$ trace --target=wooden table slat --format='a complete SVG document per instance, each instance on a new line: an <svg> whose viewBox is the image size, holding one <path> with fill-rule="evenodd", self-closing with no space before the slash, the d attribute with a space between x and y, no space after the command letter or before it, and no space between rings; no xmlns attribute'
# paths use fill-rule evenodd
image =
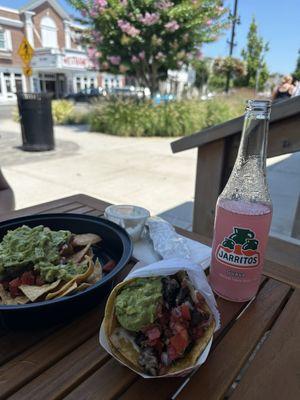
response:
<svg viewBox="0 0 300 400"><path fill-rule="evenodd" d="M188 385L182 390L177 399L194 399L196 395L200 398L203 396L206 400L219 399L223 397L244 364L247 360L259 341L272 324L280 312L290 290L289 286L273 280L269 280L265 285L247 311L239 318L208 359L204 368L200 368L198 372L192 377Z"/></svg>
<svg viewBox="0 0 300 400"><path fill-rule="evenodd" d="M18 390L22 386L72 351L83 343L99 330L100 322L102 315L98 309L89 312L80 318L75 320L66 326L60 329L18 355L5 364L0 369L0 399L2 399Z"/></svg>
<svg viewBox="0 0 300 400"><path fill-rule="evenodd" d="M48 400L59 399L67 395L71 390L77 386L83 381L105 362L109 357L105 350L100 347L97 334L56 363L51 367L24 386L17 392L8 399L11 400Z"/></svg>
<svg viewBox="0 0 300 400"><path fill-rule="evenodd" d="M44 210L37 214L59 213L70 212L76 212L73 210L80 209L82 206L82 204L78 202L72 202L74 203L70 203L60 206L51 208L51 209Z"/></svg>
<svg viewBox="0 0 300 400"><path fill-rule="evenodd" d="M211 399L217 399L221 398L228 386L234 378L240 362L244 361L256 344L259 339L278 311L279 307L289 291L289 287L285 285L272 280L266 283L262 288L257 297L257 300L249 307L248 311L239 318L216 347L211 353L204 367L201 367L183 391L180 398L185 399L189 399L202 398L206 400ZM140 379L128 389L121 398L123 400L138 400L141 392L144 391L143 400L151 399L154 392L157 399L169 399L177 390L184 380L172 379L151 382ZM251 330L254 323L256 328ZM217 395L218 390L222 391ZM211 376L215 377L211 381ZM258 322L254 322L257 318ZM220 311L222 315L222 309Z"/></svg>
<svg viewBox="0 0 300 400"><path fill-rule="evenodd" d="M300 290L296 290L289 300L286 306L273 327L269 336L264 344L255 357L230 399L231 400L253 400L264 400L268 399L273 400L299 400L300 396L300 315L299 311L300 299Z"/></svg>
<svg viewBox="0 0 300 400"><path fill-rule="evenodd" d="M98 400L109 400L119 398L120 394L133 382L137 379L137 375L129 369L124 367L114 359L111 359L80 385L63 400L77 400L81 399Z"/></svg>

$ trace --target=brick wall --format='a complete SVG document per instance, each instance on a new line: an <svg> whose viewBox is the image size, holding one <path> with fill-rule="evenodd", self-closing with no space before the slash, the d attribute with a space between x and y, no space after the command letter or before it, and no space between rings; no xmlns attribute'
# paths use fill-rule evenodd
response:
<svg viewBox="0 0 300 400"><path fill-rule="evenodd" d="M12 39L12 56L8 59L1 59L1 56L0 59L0 65L1 67L8 66L17 66L17 67L22 65L22 61L19 55L18 54L18 49L24 36L23 29L24 28L19 28L8 26L6 26L2 24L1 26L5 29L10 30Z"/></svg>
<svg viewBox="0 0 300 400"><path fill-rule="evenodd" d="M65 48L65 37L63 20L57 13L49 4L50 3L46 2L33 10L36 14L32 18L32 20L36 30L41 38L41 29L40 25L43 17L48 16L54 20L56 24L57 29L58 43L59 48ZM36 48L42 47L42 43L34 31L34 43Z"/></svg>

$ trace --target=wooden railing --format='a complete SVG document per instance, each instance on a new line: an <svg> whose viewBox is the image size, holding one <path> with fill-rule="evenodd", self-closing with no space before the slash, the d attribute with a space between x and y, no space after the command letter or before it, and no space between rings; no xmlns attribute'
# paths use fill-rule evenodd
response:
<svg viewBox="0 0 300 400"><path fill-rule="evenodd" d="M237 154L242 130L243 116L180 139L171 144L172 151L175 153L198 147L197 166L193 222L193 231L203 235L212 237L215 207L217 198L224 187L232 170ZM269 133L267 154L268 158L284 154L300 151L300 96L274 104L272 108ZM299 204L295 219L293 230L293 236L298 237L300 226L300 206Z"/></svg>

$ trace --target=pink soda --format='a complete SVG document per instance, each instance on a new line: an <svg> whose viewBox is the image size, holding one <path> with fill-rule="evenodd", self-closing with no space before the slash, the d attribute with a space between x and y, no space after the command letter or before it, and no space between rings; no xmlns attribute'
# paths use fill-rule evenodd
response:
<svg viewBox="0 0 300 400"><path fill-rule="evenodd" d="M270 114L270 103L266 101L249 101L247 106L243 131L238 155L233 170L225 188L218 199L216 208L210 277L210 283L215 293L224 298L232 301L243 302L252 299L257 292L260 283L266 247L272 216L272 205L268 190L266 179L266 144L269 118Z"/></svg>

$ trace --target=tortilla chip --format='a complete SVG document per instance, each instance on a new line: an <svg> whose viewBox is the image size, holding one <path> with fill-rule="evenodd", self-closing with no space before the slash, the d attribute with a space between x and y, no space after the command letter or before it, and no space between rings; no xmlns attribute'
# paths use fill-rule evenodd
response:
<svg viewBox="0 0 300 400"><path fill-rule="evenodd" d="M21 296L21 295L14 298L13 298L9 292L10 291L6 291L2 284L0 284L0 298L2 301L0 304L9 305L25 304L29 302L29 299L25 296Z"/></svg>
<svg viewBox="0 0 300 400"><path fill-rule="evenodd" d="M20 285L19 288L25 295L28 298L33 302L43 295L49 292L54 289L60 284L61 280L57 280L52 283L48 284L45 284L41 286L29 285Z"/></svg>
<svg viewBox="0 0 300 400"><path fill-rule="evenodd" d="M98 281L102 279L102 267L100 262L98 258L97 258L95 263L94 264L94 270L93 274L91 274L87 281L91 284L97 283Z"/></svg>
<svg viewBox="0 0 300 400"><path fill-rule="evenodd" d="M90 275L93 274L94 270L94 264L92 260L88 257L86 256L88 260L88 267L85 273L75 276L58 290L55 292L50 293L46 296L46 300L49 300L58 297L62 294L73 285L74 281L78 284L85 282Z"/></svg>
<svg viewBox="0 0 300 400"><path fill-rule="evenodd" d="M114 288L110 295L106 304L104 319L103 321L104 325L104 329L112 352L116 358L137 372L145 373L144 372L138 363L139 354L137 350L130 339L125 336L115 334L120 327L120 325L117 319L115 311L115 302L118 292L125 286L135 281L137 278L134 279L130 279L119 284ZM213 335L215 324L214 318L212 317L211 322L204 334L201 338L197 339L192 348L182 359L179 359L167 368L165 374L175 373L181 371L194 365L206 347ZM212 316L212 312L206 303L204 309Z"/></svg>
<svg viewBox="0 0 300 400"><path fill-rule="evenodd" d="M72 282L74 283L64 291L66 292L61 293L57 296L54 298L58 298L66 296L68 294L69 294L74 291L77 287L77 283L76 282Z"/></svg>
<svg viewBox="0 0 300 400"><path fill-rule="evenodd" d="M84 257L89 251L91 244L87 244L83 249L76 253L71 256L68 260L73 261L75 263L80 263Z"/></svg>
<svg viewBox="0 0 300 400"><path fill-rule="evenodd" d="M102 239L101 237L95 234L91 233L87 233L85 234L81 234L75 235L72 241L72 245L76 247L77 246L85 246L88 244L92 245L97 243L101 241Z"/></svg>
<svg viewBox="0 0 300 400"><path fill-rule="evenodd" d="M90 287L91 285L92 287L92 284L84 282L79 285L78 286L75 291L78 292L83 291Z"/></svg>

